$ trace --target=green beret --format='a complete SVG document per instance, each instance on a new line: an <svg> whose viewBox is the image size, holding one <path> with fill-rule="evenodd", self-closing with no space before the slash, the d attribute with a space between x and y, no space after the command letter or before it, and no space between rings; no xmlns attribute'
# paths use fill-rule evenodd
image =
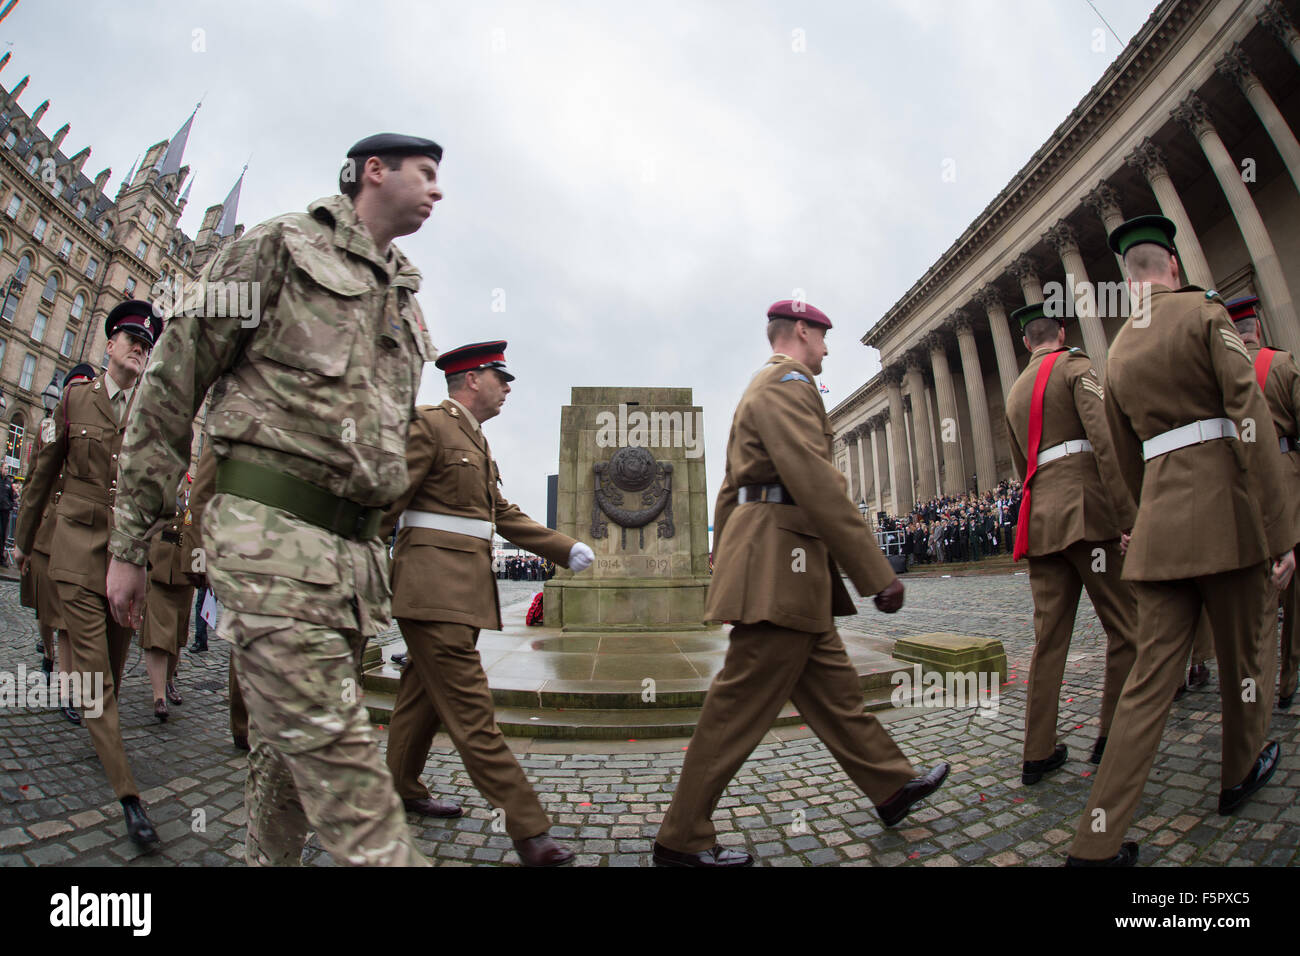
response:
<svg viewBox="0 0 1300 956"><path fill-rule="evenodd" d="M1010 317L1014 321L1018 322L1022 332L1028 324L1038 319L1048 318L1058 322L1064 326L1065 320L1063 316L1049 316L1046 312L1046 302L1040 302L1021 307L1013 312Z"/></svg>
<svg viewBox="0 0 1300 956"><path fill-rule="evenodd" d="M1177 228L1172 221L1162 215L1143 215L1124 222L1111 232L1108 238L1108 245L1113 252L1122 257L1134 246L1143 243L1152 243L1158 245L1172 253L1176 252L1173 241Z"/></svg>

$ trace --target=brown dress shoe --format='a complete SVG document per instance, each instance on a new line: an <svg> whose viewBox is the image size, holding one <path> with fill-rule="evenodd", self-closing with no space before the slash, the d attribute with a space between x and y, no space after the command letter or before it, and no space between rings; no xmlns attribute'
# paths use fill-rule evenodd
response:
<svg viewBox="0 0 1300 956"><path fill-rule="evenodd" d="M154 708L155 716L160 723L164 723L168 720L169 713L166 701L162 697L155 700Z"/></svg>
<svg viewBox="0 0 1300 956"><path fill-rule="evenodd" d="M555 842L548 833L544 833L527 839L512 841L523 865L527 867L540 867L561 866L571 863L575 857L573 851Z"/></svg>
<svg viewBox="0 0 1300 956"><path fill-rule="evenodd" d="M943 783L949 771L949 763L943 762L932 768L929 772L910 781L886 801L876 808L885 827L892 827L902 820L913 805L936 790Z"/></svg>
<svg viewBox="0 0 1300 956"><path fill-rule="evenodd" d="M716 845L704 851L696 853L685 853L667 848L655 841L652 857L655 866L676 867L724 868L750 866L753 862L753 858L748 852Z"/></svg>
<svg viewBox="0 0 1300 956"><path fill-rule="evenodd" d="M183 698L172 681L167 681L165 688L166 699L172 704L179 705L183 703Z"/></svg>
<svg viewBox="0 0 1300 956"><path fill-rule="evenodd" d="M463 812L461 805L449 802L437 800L431 797L416 799L404 799L403 804L406 811L425 816L448 818L460 817Z"/></svg>

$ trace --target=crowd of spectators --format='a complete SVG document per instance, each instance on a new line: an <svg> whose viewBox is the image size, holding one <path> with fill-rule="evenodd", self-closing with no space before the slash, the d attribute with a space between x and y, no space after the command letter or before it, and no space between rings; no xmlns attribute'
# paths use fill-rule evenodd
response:
<svg viewBox="0 0 1300 956"><path fill-rule="evenodd" d="M1010 553L1013 547L1021 497L1021 482L1014 480L1002 480L994 489L979 493L937 496L919 505L907 516L887 516L878 522L877 530L883 532L882 541L890 553L902 553L908 565L979 561L999 553Z"/></svg>
<svg viewBox="0 0 1300 956"><path fill-rule="evenodd" d="M556 566L543 558L535 556L511 557L500 556L493 561L497 579L510 580L545 581L554 576Z"/></svg>

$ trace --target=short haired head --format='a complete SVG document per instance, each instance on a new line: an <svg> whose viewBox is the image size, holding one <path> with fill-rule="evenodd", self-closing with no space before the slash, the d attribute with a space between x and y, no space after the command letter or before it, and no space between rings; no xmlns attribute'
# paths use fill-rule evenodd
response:
<svg viewBox="0 0 1300 956"><path fill-rule="evenodd" d="M1176 250L1173 242L1176 232L1176 225L1166 217L1159 215L1144 215L1122 222L1108 237L1108 244L1112 251L1121 257L1131 278L1162 277L1172 269L1176 270Z"/></svg>

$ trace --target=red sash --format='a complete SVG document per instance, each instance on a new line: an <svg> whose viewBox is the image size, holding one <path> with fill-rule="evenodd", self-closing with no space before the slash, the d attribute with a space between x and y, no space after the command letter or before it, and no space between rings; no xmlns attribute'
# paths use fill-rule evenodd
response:
<svg viewBox="0 0 1300 956"><path fill-rule="evenodd" d="M1015 542L1013 550L1013 561L1018 561L1026 555L1028 546L1031 491L1030 483L1037 470L1037 460L1042 434L1044 393L1056 360L1062 352L1052 352L1045 357L1036 375L1031 402L1028 432L1027 472L1024 481Z"/></svg>
<svg viewBox="0 0 1300 956"><path fill-rule="evenodd" d="M1258 353L1255 360L1255 368L1259 387L1263 390L1267 379L1276 350L1269 348L1261 348Z"/></svg>

